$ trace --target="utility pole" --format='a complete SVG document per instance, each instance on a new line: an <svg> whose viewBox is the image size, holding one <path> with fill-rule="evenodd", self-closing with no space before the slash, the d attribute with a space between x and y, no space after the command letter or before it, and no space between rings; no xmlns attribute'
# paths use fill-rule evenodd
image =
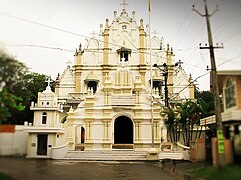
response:
<svg viewBox="0 0 241 180"><path fill-rule="evenodd" d="M168 68L166 64L165 63L163 64L164 70L164 74L163 72L164 78L164 85L165 99L165 107L169 107L168 92L167 82L168 78Z"/></svg>
<svg viewBox="0 0 241 180"><path fill-rule="evenodd" d="M224 168L225 166L225 160L224 147L224 143L223 128L222 123L221 110L220 103L218 86L217 73L216 65L215 61L214 48L219 48L213 46L213 43L211 30L209 17L211 17L217 10L217 9L211 14L208 13L207 1L205 0L204 1L205 9L205 13L204 15L202 14L194 8L194 4L193 7L193 11L197 12L201 16L206 18L206 22L207 26L208 37L209 47L200 47L200 49L209 49L210 51L211 70L212 82L212 87L214 95L215 110L216 126L216 130L218 142L218 152L219 164L219 168Z"/></svg>
<svg viewBox="0 0 241 180"><path fill-rule="evenodd" d="M178 66L179 62L178 62L173 65L168 65L165 63L162 64L164 65L160 65L154 64L153 67L157 67L159 70L163 72L162 74L164 77L164 86L165 102L165 107L169 107L168 91L168 86L167 82L168 78L168 72L169 68L173 68L177 66ZM160 68L163 67L163 69Z"/></svg>

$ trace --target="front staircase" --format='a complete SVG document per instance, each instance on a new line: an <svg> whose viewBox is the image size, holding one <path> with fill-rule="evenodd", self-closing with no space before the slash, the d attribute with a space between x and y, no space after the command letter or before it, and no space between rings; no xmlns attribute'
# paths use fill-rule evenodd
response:
<svg viewBox="0 0 241 180"><path fill-rule="evenodd" d="M69 151L63 159L68 160L90 161L145 161L146 159L146 152L141 151L137 151L131 150L127 149L129 150L112 150L106 151L108 150L102 151Z"/></svg>

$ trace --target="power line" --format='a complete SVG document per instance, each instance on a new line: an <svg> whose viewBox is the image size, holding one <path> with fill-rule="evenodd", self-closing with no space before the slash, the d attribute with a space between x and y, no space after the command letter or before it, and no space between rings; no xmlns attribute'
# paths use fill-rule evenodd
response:
<svg viewBox="0 0 241 180"><path fill-rule="evenodd" d="M9 17L14 19L18 19L18 20L26 22L40 26L45 27L51 29L52 29L63 32L69 34L85 38L91 39L90 37L80 34L76 33L66 30L56 27L52 26L37 22L37 21L30 20L25 18L20 17L8 14L9 13L0 12L1 15ZM112 43L107 43L114 46L122 47L122 46ZM105 43L107 42L103 42L105 41L95 39L96 41Z"/></svg>
<svg viewBox="0 0 241 180"><path fill-rule="evenodd" d="M186 28L184 32L181 37L181 38L176 45L175 48L177 48L182 41L184 37L185 37L187 33L190 28L189 28L193 22L195 18L195 16L193 16L193 17L189 23L189 24Z"/></svg>
<svg viewBox="0 0 241 180"><path fill-rule="evenodd" d="M6 13L0 12L0 14L8 17L16 19L27 22L33 24L45 27L51 29L52 29L63 32L69 34L77 36L86 38L90 38L91 39L90 37L80 34L76 33L66 30L56 27L48 25L31 20L20 17L19 17L12 15ZM74 52L74 51L58 47L53 47L40 45L28 44L23 44L15 45L7 44L5 45L16 47L31 47L40 48L51 49L64 51L69 52ZM90 52L103 53L103 52L92 50L90 50L86 49L86 51ZM166 59L166 57L165 57L158 55L158 58L167 60ZM112 43L108 43L108 44L120 47L122 46ZM176 51L184 51L189 50L187 49L179 49ZM105 43L105 42L100 40L94 39L98 42L102 42ZM145 54L149 54L149 52L142 52ZM197 47L193 47L189 49L197 49L195 48ZM132 49L133 51L137 51L137 49ZM158 51L163 53L165 52L163 51ZM155 55L151 55L156 57L156 53ZM135 53L139 53L137 52L132 52ZM110 54L114 54L112 53L107 53ZM184 22L186 21L185 19Z"/></svg>
<svg viewBox="0 0 241 180"><path fill-rule="evenodd" d="M178 92L176 93L177 95L171 98L174 99L178 96L179 92L180 93L190 86L190 84L194 82L198 80L197 79L201 78L202 77L207 75L208 74L210 73L208 72L206 72L206 73L199 76L193 80L193 82L191 82Z"/></svg>
<svg viewBox="0 0 241 180"><path fill-rule="evenodd" d="M200 78L202 78L202 77L207 75L208 73L209 75L209 71L201 75L196 78L191 82L187 85L181 90L178 92L176 93L179 94L180 93L190 86L190 84L196 81ZM230 60L227 60L223 62L218 65L217 67L219 67L228 62L230 62ZM174 100L178 95L175 95L177 96L173 97ZM237 58L235 57L231 59ZM239 55L240 57L241 55L241 54Z"/></svg>
<svg viewBox="0 0 241 180"><path fill-rule="evenodd" d="M229 31L231 26L234 22L235 24L235 21L240 20L240 17L241 13L239 10L237 16L235 13L231 18L230 16L227 18L226 19L224 22L228 22L226 24L222 23L221 24L218 28L217 27L215 32L214 30L214 37L216 38L222 34L222 32L226 32L224 31L228 29ZM224 28L221 28L222 27ZM240 29L239 30L240 32Z"/></svg>
<svg viewBox="0 0 241 180"><path fill-rule="evenodd" d="M225 43L229 41L235 37L239 34L241 33L241 30L240 29L238 30L232 34L228 37L226 37L226 39L224 41Z"/></svg>
<svg viewBox="0 0 241 180"><path fill-rule="evenodd" d="M63 32L69 34L77 36L91 39L90 37L76 33L69 31L56 27L48 25L31 20L20 17L19 17L12 15L6 13L0 12L0 14L5 16L23 21L33 24L45 27L51 29L52 29ZM74 52L74 51L58 47L53 47L40 45L28 44L23 44L15 45L11 44L7 44L5 45L16 47L30 47L41 48L59 50L69 52ZM104 53L100 51L102 50L100 49L99 51L86 49L86 51L91 52L100 53ZM166 60L166 57L163 57L163 54L157 56L152 54L152 56L155 56L155 57ZM192 48L181 49L176 50L178 51L185 51L189 49L196 49L196 47L190 47ZM112 43L108 43L108 44L120 47L122 47L122 46ZM138 50L136 49L132 49L133 51L133 53L138 53ZM105 42L100 40L94 39L95 40L98 42L102 42L105 43ZM163 49L158 52L164 53ZM142 52L145 54L149 54L149 52ZM110 51L108 54L113 54L116 52L111 53Z"/></svg>
<svg viewBox="0 0 241 180"><path fill-rule="evenodd" d="M58 47L53 47L41 45L27 44L15 44L1 43L7 46L16 47L29 47L38 48L51 49L64 51L69 52L73 52L73 53L76 51L71 50ZM166 51L161 50L163 51L160 50L158 53L163 53L161 54L163 55L159 55L158 56L157 52L151 54L152 57L157 57L155 58L166 60L166 57L163 57L166 55L162 54ZM97 49L84 49L84 51L88 52L99 53L104 54L103 49L95 50ZM135 54L136 53L141 53L149 55L151 53L147 52L140 52L137 50L135 50L131 53ZM106 54L114 54L117 52L109 52ZM191 48L189 49L194 49L192 48ZM181 51L181 49L178 50ZM185 50L184 48L183 51Z"/></svg>
<svg viewBox="0 0 241 180"><path fill-rule="evenodd" d="M40 45L28 44L18 44L20 45L8 44L4 43L5 45L13 47L31 47L38 48L51 49L63 51L71 52L75 52L76 51L61 48L57 47L53 47Z"/></svg>
<svg viewBox="0 0 241 180"><path fill-rule="evenodd" d="M177 27L177 30L173 37L171 39L170 43L171 43L179 32L182 28L183 26L186 22L192 11L191 11L187 12L187 13L183 21L179 27L178 29ZM196 4L198 0L196 0L195 4Z"/></svg>
<svg viewBox="0 0 241 180"><path fill-rule="evenodd" d="M0 12L0 14L8 17L16 19L27 22L33 24L45 27L51 29L52 29L63 32L69 34L90 39L94 37L90 37L76 33L66 30L56 27L48 25L31 20L16 16L12 15L2 12ZM61 50L61 51L74 52L74 51L58 47L52 47L40 45L29 44L25 44L15 45L5 44L9 46L20 47L36 47L48 49ZM91 52L101 53L103 52L91 50L86 49L86 51ZM108 43L108 44L120 47L123 47L114 43ZM98 42L101 42L105 43L104 41L93 38ZM187 49L179 49L176 51L184 51L189 50ZM166 57L164 57L161 55L162 56L158 56L158 58L165 59L166 61ZM130 49L133 51L138 51L137 49ZM148 52L144 52L142 53L149 54L149 52ZM197 47L192 47L190 49L194 49ZM165 52L162 50L160 50L160 52ZM157 55L153 55L151 56L155 56ZM112 54L110 53L109 53L107 54ZM132 52L134 53L136 52Z"/></svg>

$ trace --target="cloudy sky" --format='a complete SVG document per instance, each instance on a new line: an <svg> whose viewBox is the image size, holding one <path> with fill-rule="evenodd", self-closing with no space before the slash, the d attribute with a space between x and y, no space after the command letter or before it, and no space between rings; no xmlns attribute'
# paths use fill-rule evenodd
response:
<svg viewBox="0 0 241 180"><path fill-rule="evenodd" d="M66 62L73 59L73 53L80 43L84 43L85 37L90 37L93 31L98 32L100 24L104 24L106 18L112 20L114 10L120 13L122 8L121 4L122 0L0 0L0 48L7 52L26 64L32 71L49 75L56 79L57 72L62 73L66 66ZM163 38L173 47L176 61L180 60L183 61L183 66L187 73L192 73L194 79L207 73L206 66L210 65L209 50L199 50L199 42L203 45L208 42L205 18L192 11L192 5L195 4L195 8L204 14L204 4L203 0L151 0L151 31L156 31L158 36ZM214 44L223 42L224 48L215 50L216 62L218 69L241 69L241 0L207 0L210 14L216 9L216 5L219 5L219 10L210 18ZM147 8L148 0L128 0L127 12L131 15L132 10L136 11L136 20L143 18L146 25L148 22L148 13ZM209 76L207 75L198 79L197 84L201 90L207 90L209 87Z"/></svg>

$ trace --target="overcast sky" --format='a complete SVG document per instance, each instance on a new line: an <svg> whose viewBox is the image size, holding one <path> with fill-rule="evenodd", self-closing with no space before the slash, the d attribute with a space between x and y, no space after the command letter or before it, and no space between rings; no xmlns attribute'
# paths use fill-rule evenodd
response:
<svg viewBox="0 0 241 180"><path fill-rule="evenodd" d="M62 73L66 66L66 62L73 59L73 53L80 43L84 43L85 36L90 37L93 31L98 32L100 24L104 24L107 17L112 21L114 11L120 13L122 8L121 4L122 0L0 0L0 48L4 50L26 64L32 71L49 75L55 80L58 72ZM192 5L195 4L195 8L204 14L204 4L203 0L151 0L151 31L157 31L159 37L163 37L165 41L170 43L174 50L176 61L180 60L184 62L183 66L187 73L192 73L194 79L206 73L206 66L210 65L209 50L199 50L199 43L207 43L207 34L205 18L192 11ZM218 70L225 69L241 69L241 0L207 0L210 14L216 9L216 5L219 5L219 11L214 14L211 18L211 25L214 43L224 44L224 49L215 49L216 62ZM148 13L147 8L148 0L127 0L128 5L126 9L130 16L133 10L136 11L136 19L139 24L140 17L144 19L144 23L148 24ZM198 87L202 90L207 90L209 87L209 76L207 75L198 79ZM53 27L71 32L73 34L49 28L47 26ZM40 47L45 47L60 48L65 50L48 49Z"/></svg>

